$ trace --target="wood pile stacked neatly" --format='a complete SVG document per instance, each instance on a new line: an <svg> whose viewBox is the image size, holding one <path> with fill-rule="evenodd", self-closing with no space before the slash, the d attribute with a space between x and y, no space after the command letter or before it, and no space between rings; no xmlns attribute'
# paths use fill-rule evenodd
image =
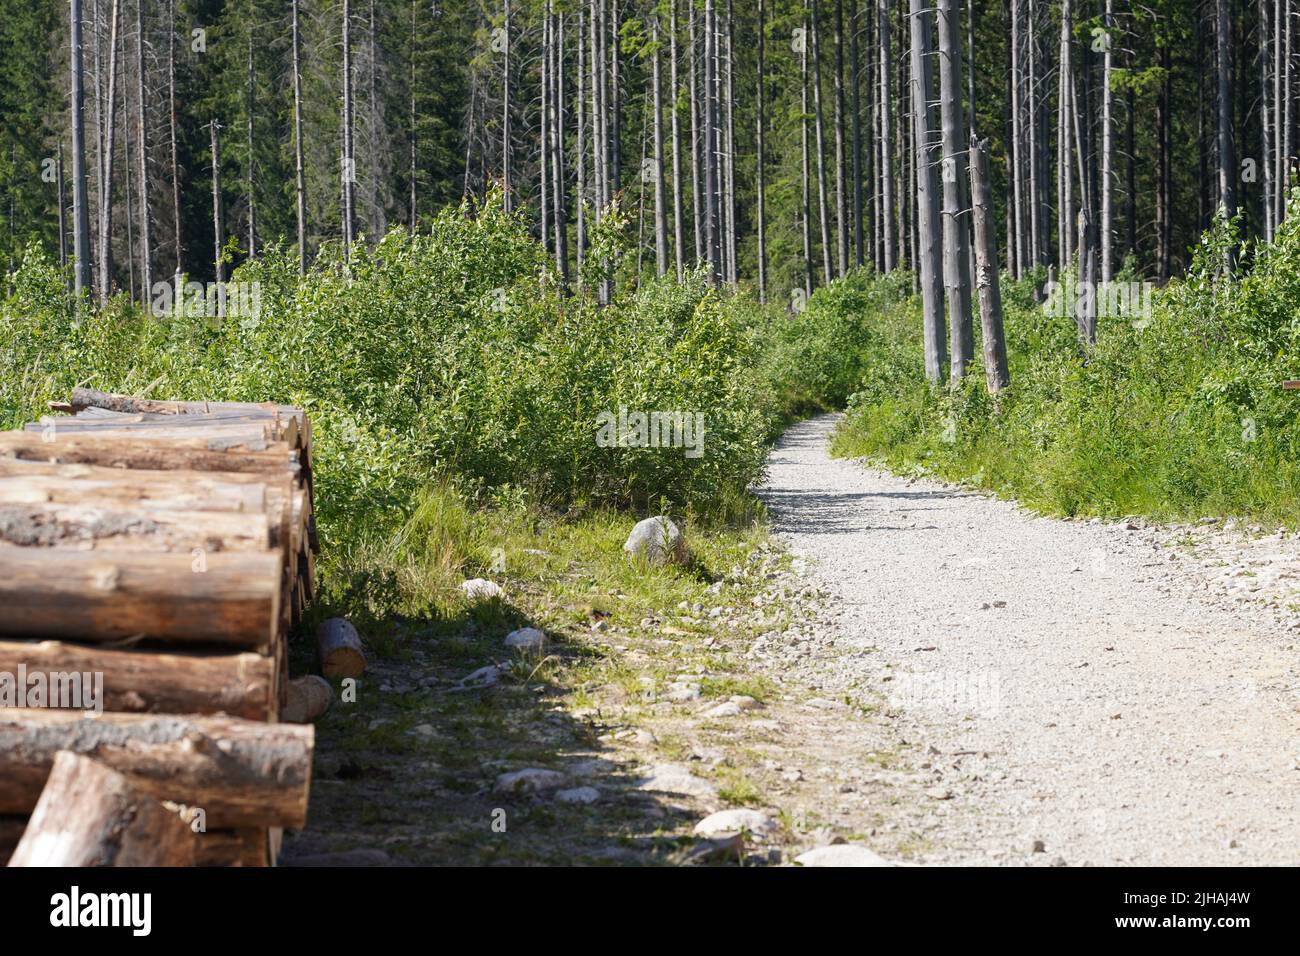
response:
<svg viewBox="0 0 1300 956"><path fill-rule="evenodd" d="M65 413L0 436L0 674L103 674L102 716L50 709L52 700L27 709L0 708L0 861L13 852L13 863L136 861L152 853L154 863L273 863L280 829L305 823L313 728L279 723L288 694L287 637L313 593L314 556L319 546L312 512L311 423L298 408L272 404L157 401L76 389L70 402L51 406ZM93 812L86 803L88 787L105 794Z"/></svg>

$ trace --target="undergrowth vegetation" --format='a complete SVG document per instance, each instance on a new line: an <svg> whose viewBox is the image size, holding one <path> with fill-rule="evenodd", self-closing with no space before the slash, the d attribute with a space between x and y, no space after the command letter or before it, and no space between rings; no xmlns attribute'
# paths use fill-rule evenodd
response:
<svg viewBox="0 0 1300 956"><path fill-rule="evenodd" d="M1003 284L1012 386L995 399L988 396L979 366L956 391L928 386L923 377L919 304L902 299L865 317L875 333L862 380L835 445L838 454L875 456L897 470L923 472L992 489L1049 513L1072 515L1186 517L1233 514L1293 523L1300 477L1300 397L1282 390L1282 381L1300 376L1300 228L1292 217L1271 244L1240 248L1230 223L1221 222L1203 238L1187 278L1152 293L1150 316L1099 319L1096 347L1082 348L1071 318L1053 314L1034 302L1043 274ZM1228 249L1237 249L1237 276L1224 277L1221 267Z"/></svg>
<svg viewBox="0 0 1300 956"><path fill-rule="evenodd" d="M818 293L802 316L710 288L703 274L637 282L619 232L625 225L613 209L595 233L585 272L567 291L522 215L506 212L498 194L480 206L449 207L415 236L396 229L374 245L358 244L347 264L328 246L302 277L291 249L273 245L230 277L258 291L256 315L148 314L121 295L103 307L75 306L67 292L68 275L38 247L31 247L0 305L0 428L20 427L77 385L154 397L291 403L309 411L315 435L317 513L326 545L326 592L375 605L411 606L414 596L445 598L463 576L487 572L503 535L521 520L581 520L608 525L666 512L691 525L744 527L757 512L748 488L762 476L767 443L793 411L842 403L855 379L874 287L854 280ZM615 276L613 299L602 305L601 286ZM669 427L637 419L667 412ZM677 432L683 422L703 424L693 433Z"/></svg>

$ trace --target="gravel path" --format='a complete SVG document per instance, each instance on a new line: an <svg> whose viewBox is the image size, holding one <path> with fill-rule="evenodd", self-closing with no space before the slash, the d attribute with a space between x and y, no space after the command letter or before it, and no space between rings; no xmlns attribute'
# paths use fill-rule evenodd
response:
<svg viewBox="0 0 1300 956"><path fill-rule="evenodd" d="M868 682L881 696L917 767L932 778L926 792L938 815L921 856L926 862L1083 865L1300 864L1300 700L1293 612L1212 597L1197 570L1179 555L1176 532L1137 532L1124 525L1063 521L1035 516L1012 504L934 482L910 480L827 455L835 418L827 415L792 427L770 457L770 479L762 490L779 535L795 553L811 559L809 573L834 601L834 642L816 663L827 685Z"/></svg>

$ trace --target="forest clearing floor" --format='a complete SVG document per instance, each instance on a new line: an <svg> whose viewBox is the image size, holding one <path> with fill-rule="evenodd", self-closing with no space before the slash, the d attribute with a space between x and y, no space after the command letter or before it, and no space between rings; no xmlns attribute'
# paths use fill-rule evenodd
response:
<svg viewBox="0 0 1300 956"><path fill-rule="evenodd" d="M771 456L763 497L772 527L686 532L696 555L690 568L634 568L620 552L631 520L616 518L500 530L503 595L432 622L392 620L366 634L375 652L355 704L338 703L320 722L308 829L286 840L286 864L785 864L809 849L846 842L898 864L1120 865L1300 863L1300 615L1300 538L1220 523L1158 528L1139 522L1064 521L1035 516L1008 502L938 482L904 478L827 455L834 415L792 426ZM744 840L704 838L693 830L705 816L726 809L757 811L731 823L749 828ZM524 625L541 628L549 640L541 652L503 647L505 634Z"/></svg>

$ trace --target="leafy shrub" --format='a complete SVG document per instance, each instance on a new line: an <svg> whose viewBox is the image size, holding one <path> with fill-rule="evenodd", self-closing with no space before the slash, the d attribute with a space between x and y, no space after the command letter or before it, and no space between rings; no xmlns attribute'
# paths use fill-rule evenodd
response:
<svg viewBox="0 0 1300 956"><path fill-rule="evenodd" d="M1300 483L1300 401L1279 387L1284 378L1300 377L1300 228L1293 217L1270 245L1241 249L1233 223L1219 222L1204 237L1187 278L1154 292L1149 320L1100 319L1096 347L1082 349L1071 321L1034 307L1031 284L1003 281L1012 387L993 401L985 393L979 367L957 392L929 387L922 375L919 304L911 301L877 311L869 320L874 333L863 384L853 399L837 447L844 453L877 455L899 468L923 468L951 479L972 481L1055 513L1186 515L1237 513L1293 520ZM1245 264L1236 278L1221 274L1228 248Z"/></svg>
<svg viewBox="0 0 1300 956"><path fill-rule="evenodd" d="M742 316L695 275L682 284L665 280L622 290L609 307L599 307L588 285L566 296L522 217L506 213L498 198L477 209L449 208L417 236L396 229L370 248L359 243L346 267L335 249L325 248L305 277L298 276L296 257L279 245L239 269L231 281L261 283L261 313L256 321L148 318L121 299L74 322L61 273L36 249L29 254L0 310L0 350L12 370L0 382L0 417L8 428L38 416L45 402L86 381L106 390L217 400L275 400L305 406L313 419L319 463L318 505L327 534L397 528L429 481L450 480L472 498L511 491L541 506L560 510L609 505L643 509L660 502L705 513L726 507L762 471L769 404L760 401L755 339ZM628 410L700 412L706 423L701 456L688 457L683 448L600 447L596 441L599 412Z"/></svg>

